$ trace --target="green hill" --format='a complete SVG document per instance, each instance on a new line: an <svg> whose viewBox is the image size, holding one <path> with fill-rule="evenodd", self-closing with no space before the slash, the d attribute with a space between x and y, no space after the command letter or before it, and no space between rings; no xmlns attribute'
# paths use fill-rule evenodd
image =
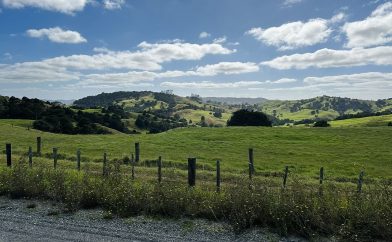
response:
<svg viewBox="0 0 392 242"><path fill-rule="evenodd" d="M370 117L356 118L341 120L335 120L330 122L332 128L333 127L378 127L387 126L389 122L392 122L392 114L390 115L372 116Z"/></svg>
<svg viewBox="0 0 392 242"><path fill-rule="evenodd" d="M369 113L381 112L383 111L392 110L392 99L378 100L379 101L364 100L336 97L322 96L309 99L286 101L272 100L263 102L259 106L262 111L281 120L287 119L289 120L298 121L308 119L314 120L315 119L323 119L332 120L344 114Z"/></svg>

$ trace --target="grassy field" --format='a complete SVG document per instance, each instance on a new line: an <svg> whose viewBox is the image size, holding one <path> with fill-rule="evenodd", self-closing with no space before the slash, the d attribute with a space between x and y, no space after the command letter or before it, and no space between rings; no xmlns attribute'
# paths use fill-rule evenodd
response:
<svg viewBox="0 0 392 242"><path fill-rule="evenodd" d="M360 118L341 120L331 121L330 123L332 127L372 127L387 126L388 122L392 122L392 115L385 115L381 116L377 116Z"/></svg>
<svg viewBox="0 0 392 242"><path fill-rule="evenodd" d="M268 227L283 235L296 234L316 241L322 236L334 236L345 241L373 241L378 239L387 241L392 235L391 187L392 169L392 151L389 147L392 129L388 127L372 128L254 128L247 127L235 128L184 128L158 134L127 135L123 134L101 135L65 135L45 133L26 128L25 123L19 120L1 120L0 125L0 143L2 152L0 156L0 195L8 195L13 198L28 197L37 197L63 202L66 213L82 208L100 207L106 210L106 214L122 216L145 215L156 216L202 218L228 222L239 232L254 226ZM141 142L141 161L135 168L135 180L131 176L131 165L123 165L123 158L133 151L133 142ZM190 189L187 185L186 159L191 156L198 157L196 187ZM26 150L29 145L35 147L36 136L41 136L43 141L43 157L34 157L32 169L27 164ZM247 152L249 147L254 147L256 175L249 181L247 174L248 165ZM221 191L216 193L214 164L216 159L222 159L221 177L222 181ZM13 153L13 168L6 168L4 150L7 142L12 143ZM157 182L156 160L159 155L163 156L162 183ZM360 170L365 170L363 193L357 193L356 182ZM108 177L102 176L102 153L108 151ZM282 188L282 172L285 165L290 166L287 188ZM57 169L53 169L52 147L59 147L59 159ZM77 147L82 149L81 171L77 171L75 159ZM318 185L318 173L321 165L326 169L324 185Z"/></svg>
<svg viewBox="0 0 392 242"><path fill-rule="evenodd" d="M100 162L104 152L107 152L110 159L120 159L134 152L134 142L141 142L141 160L155 160L159 156L163 157L164 162L171 162L185 165L188 157L196 157L199 164L213 171L217 159L221 159L222 171L231 171L239 173L246 173L248 166L248 148L254 148L255 158L255 167L257 172L266 174L283 171L285 165L289 165L292 173L311 178L317 178L320 166L325 167L327 179L343 180L356 178L361 170L365 170L366 178L392 178L392 149L390 149L390 140L392 136L392 131L391 127L367 128L263 128L242 127L218 128L185 128L173 130L163 133L151 135L144 134L136 135L115 134L111 135L67 135L47 133L21 127L15 124L24 122L18 121L12 126L11 121L3 120L0 124L0 138L1 150L5 150L5 143L12 143L14 154L20 155L26 152L29 146L36 147L36 137L41 135L43 142L43 153L50 157L53 147L58 147L61 155L66 159L75 159L76 149L81 148L83 160ZM0 157L3 162L5 157Z"/></svg>

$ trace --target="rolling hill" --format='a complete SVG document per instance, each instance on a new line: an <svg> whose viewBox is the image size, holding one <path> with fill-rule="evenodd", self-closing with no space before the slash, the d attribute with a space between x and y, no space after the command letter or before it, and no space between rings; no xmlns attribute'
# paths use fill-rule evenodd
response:
<svg viewBox="0 0 392 242"><path fill-rule="evenodd" d="M348 114L365 113L372 113L392 110L392 99L377 100L377 101L352 99L346 98L325 96L315 97L316 98L289 101L271 100L259 104L260 110L281 120L286 120L298 121L307 119L311 120L322 119L332 120L342 115Z"/></svg>

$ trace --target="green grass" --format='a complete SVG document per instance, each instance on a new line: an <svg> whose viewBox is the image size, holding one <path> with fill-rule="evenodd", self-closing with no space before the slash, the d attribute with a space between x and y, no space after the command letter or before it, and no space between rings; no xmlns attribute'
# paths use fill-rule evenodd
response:
<svg viewBox="0 0 392 242"><path fill-rule="evenodd" d="M23 127L25 128L32 127L34 120L16 119L0 119L0 125L2 126L14 126ZM2 127L4 128L6 127Z"/></svg>
<svg viewBox="0 0 392 242"><path fill-rule="evenodd" d="M217 118L213 116L213 112L212 111L198 110L189 109L186 109L175 112L180 115L183 118L187 119L189 121L190 119L194 123L200 122L202 116L204 116L208 125L209 124L211 123L215 125L217 124L219 125L226 126L227 120L231 117L231 113L222 113L222 117L221 118Z"/></svg>
<svg viewBox="0 0 392 242"><path fill-rule="evenodd" d="M208 169L214 169L216 159L221 159L222 171L246 172L248 165L248 148L254 148L256 172L267 173L281 172L285 165L289 165L292 172L301 176L311 178L316 178L320 167L325 167L326 177L337 180L352 179L356 178L361 170L364 170L367 178L392 178L392 149L390 149L390 140L392 136L392 131L391 127L369 128L288 128L238 127L216 128L185 128L173 130L163 133L151 135L144 134L138 135L115 134L111 135L72 135L52 134L10 125L3 121L0 127L0 150L5 150L5 143L12 143L14 153L19 155L25 153L30 145L35 149L36 136L41 136L43 141L43 153L50 157L53 147L59 147L59 153L67 159L75 159L76 150L80 147L84 161L102 161L103 152L107 152L110 159L116 158L121 159L134 151L133 146L135 142L141 142L141 160L155 160L159 156L163 157L164 162L172 162L185 165L188 157L195 156L198 160L198 164L203 165ZM0 157L0 161L4 161L4 157Z"/></svg>
<svg viewBox="0 0 392 242"><path fill-rule="evenodd" d="M387 126L389 122L392 122L392 115L384 115L382 116L376 116L370 117L358 118L342 120L331 121L330 123L332 127L372 127Z"/></svg>

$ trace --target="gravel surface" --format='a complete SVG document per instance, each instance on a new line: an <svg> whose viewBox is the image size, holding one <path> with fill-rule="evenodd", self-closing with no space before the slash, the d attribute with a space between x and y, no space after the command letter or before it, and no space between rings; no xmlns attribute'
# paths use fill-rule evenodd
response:
<svg viewBox="0 0 392 242"><path fill-rule="evenodd" d="M83 210L73 213L62 213L61 204L57 204L48 201L28 200L23 199L17 200L12 200L6 197L0 197L0 241L119 241L304 241L298 238L283 238L266 230L260 229L255 229L247 231L239 235L234 234L231 228L228 224L198 219L182 219L178 220L164 219L159 219L141 216L123 219L119 218L113 218L105 212L99 209Z"/></svg>

